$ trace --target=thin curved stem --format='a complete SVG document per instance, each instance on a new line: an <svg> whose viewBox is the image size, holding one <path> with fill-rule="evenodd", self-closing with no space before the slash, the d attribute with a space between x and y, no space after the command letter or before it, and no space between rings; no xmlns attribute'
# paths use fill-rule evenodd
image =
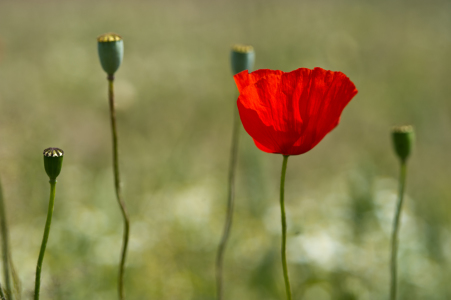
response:
<svg viewBox="0 0 451 300"><path fill-rule="evenodd" d="M47 217L43 238L41 245L39 256L37 264L36 272L35 289L34 300L39 300L40 286L40 282L42 266L43 261L46 247L49 235L51 224L54 207L55 194L56 180L52 181L51 179L50 184L50 197L49 201Z"/></svg>
<svg viewBox="0 0 451 300"><path fill-rule="evenodd" d="M13 299L12 297L13 293L11 284L10 273L10 262L9 260L10 256L10 252L8 232L8 226L6 218L6 210L4 202L2 187L0 182L0 223L1 229L2 249L3 271L6 288L5 292L8 296L8 298Z"/></svg>
<svg viewBox="0 0 451 300"><path fill-rule="evenodd" d="M228 181L228 188L227 209L226 218L224 226L223 233L217 252L216 263L216 274L217 296L218 300L223 300L223 267L224 255L226 247L229 237L233 219L234 202L235 178L237 158L239 139L240 120L236 106L234 109L234 114L233 129L231 147L229 166Z"/></svg>
<svg viewBox="0 0 451 300"><path fill-rule="evenodd" d="M119 270L118 283L118 287L119 299L125 299L124 292L124 272L129 238L129 234L130 226L129 220L125 204L122 198L121 189L121 184L119 168L118 157L118 142L116 120L115 110L114 103L114 78L113 74L108 76L109 87L108 92L109 96L109 100L110 114L112 134L113 147L113 159L114 181L117 200L120 207L124 222L124 226L122 248Z"/></svg>
<svg viewBox="0 0 451 300"><path fill-rule="evenodd" d="M286 170L287 168L288 155L283 155L283 161L281 174L280 191L280 201L281 213L282 233L281 254L282 260L283 272L287 297L287 300L291 300L292 298L291 290L288 271L287 265L286 254L286 233L287 229L286 218L284 203L284 190Z"/></svg>
<svg viewBox="0 0 451 300"><path fill-rule="evenodd" d="M0 283L0 300L7 300L6 296L5 295L2 287Z"/></svg>
<svg viewBox="0 0 451 300"><path fill-rule="evenodd" d="M9 259L11 271L13 282L15 292L14 296L16 300L21 300L21 287L22 285L19 277L16 270L11 256L11 252L9 252Z"/></svg>
<svg viewBox="0 0 451 300"><path fill-rule="evenodd" d="M398 238L399 226L402 207L404 196L405 185L406 179L406 161L402 159L400 166L399 188L399 192L397 205L396 209L395 216L393 223L393 229L391 243L391 279L390 296L390 300L395 300L397 295L397 260L398 242L399 244Z"/></svg>

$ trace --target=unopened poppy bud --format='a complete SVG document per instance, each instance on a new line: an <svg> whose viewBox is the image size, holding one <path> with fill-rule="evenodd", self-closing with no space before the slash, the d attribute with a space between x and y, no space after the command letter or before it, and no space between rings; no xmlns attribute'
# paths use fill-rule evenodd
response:
<svg viewBox="0 0 451 300"><path fill-rule="evenodd" d="M52 147L44 150L43 155L44 153L44 164L45 170L51 181L55 181L61 171L63 159L64 151L58 148L54 148Z"/></svg>
<svg viewBox="0 0 451 300"><path fill-rule="evenodd" d="M239 73L245 70L251 71L253 67L255 59L255 54L254 50L252 46L234 45L231 51L231 65L233 74Z"/></svg>
<svg viewBox="0 0 451 300"><path fill-rule="evenodd" d="M98 44L98 52L102 68L110 77L117 71L120 66L122 62L124 49L122 37L117 34L113 33L107 33L102 35L97 38Z"/></svg>
<svg viewBox="0 0 451 300"><path fill-rule="evenodd" d="M413 127L409 125L403 126L397 126L392 129L392 136L394 148L396 153L401 160L404 161L408 158L412 149L415 137Z"/></svg>

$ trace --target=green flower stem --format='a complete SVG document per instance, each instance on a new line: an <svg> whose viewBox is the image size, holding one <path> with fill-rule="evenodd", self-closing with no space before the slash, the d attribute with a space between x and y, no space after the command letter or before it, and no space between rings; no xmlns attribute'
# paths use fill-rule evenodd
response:
<svg viewBox="0 0 451 300"><path fill-rule="evenodd" d="M8 229L6 217L6 212L3 195L2 187L0 182L0 219L1 217L0 224L1 228L2 250L3 270L6 289L6 293L10 299L13 299L12 296L13 293L11 285L10 272L10 263L9 259L10 255L9 256L10 251L9 246Z"/></svg>
<svg viewBox="0 0 451 300"><path fill-rule="evenodd" d="M6 296L5 295L2 287L0 283L0 300L7 300Z"/></svg>
<svg viewBox="0 0 451 300"><path fill-rule="evenodd" d="M113 159L114 179L116 195L118 203L119 204L124 221L124 227L122 248L119 272L118 285L119 298L122 300L125 299L124 292L124 273L127 250L128 246L130 225L129 224L129 220L124 201L123 202L121 191L121 185L119 168L118 157L118 144L117 131L115 110L114 103L114 76L110 75L108 76L109 88L109 98L110 114L112 134L113 146Z"/></svg>
<svg viewBox="0 0 451 300"><path fill-rule="evenodd" d="M9 252L9 259L12 277L13 279L14 289L16 294L14 295L16 300L21 300L21 291L22 287L21 286L21 282L19 277L16 271L13 261L12 262L11 252Z"/></svg>
<svg viewBox="0 0 451 300"><path fill-rule="evenodd" d="M218 300L223 300L223 268L224 254L229 237L233 219L235 188L235 178L237 158L238 150L239 138L240 120L237 107L234 105L234 115L232 139L229 165L228 182L228 190L227 207L226 218L224 226L223 233L217 252L216 263L216 274L217 296Z"/></svg>
<svg viewBox="0 0 451 300"><path fill-rule="evenodd" d="M40 280L43 260L48 239L51 225L52 218L54 207L55 194L56 180L50 180L50 196L47 217L43 238L37 264L36 272L35 289L34 300L38 300L40 291Z"/></svg>
<svg viewBox="0 0 451 300"><path fill-rule="evenodd" d="M393 224L393 228L391 244L391 281L390 296L390 300L395 300L397 293L397 262L398 240L398 236L400 219L404 195L405 186L406 178L406 160L401 160L400 168L399 187L398 203L397 204L395 216Z"/></svg>
<svg viewBox="0 0 451 300"><path fill-rule="evenodd" d="M286 233L287 229L285 209L284 200L284 192L285 178L287 166L287 163L289 155L283 155L283 161L281 174L280 191L280 199L281 213L282 233L282 237L281 252L283 271L285 283L285 287L287 296L287 300L291 300L292 298L287 265L286 256Z"/></svg>

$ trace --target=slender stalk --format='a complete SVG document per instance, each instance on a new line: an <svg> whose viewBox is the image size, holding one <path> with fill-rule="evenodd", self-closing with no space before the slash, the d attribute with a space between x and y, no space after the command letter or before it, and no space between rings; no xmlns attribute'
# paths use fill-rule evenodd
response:
<svg viewBox="0 0 451 300"><path fill-rule="evenodd" d="M11 256L11 252L9 252L9 259L11 271L12 276L13 280L14 289L16 293L14 295L16 300L21 300L21 293L22 285L19 277L16 270Z"/></svg>
<svg viewBox="0 0 451 300"><path fill-rule="evenodd" d="M46 247L49 235L51 224L54 207L55 194L56 180L50 180L50 196L47 217L43 238L41 245L39 256L37 264L36 272L35 289L34 300L39 300L40 286L40 282L42 266L43 261Z"/></svg>
<svg viewBox="0 0 451 300"><path fill-rule="evenodd" d="M398 240L398 236L400 219L404 195L405 186L406 178L406 160L401 160L400 168L399 187L399 192L397 205L396 209L395 216L393 223L393 228L391 244L391 281L390 296L390 300L395 300L397 293L397 262Z"/></svg>
<svg viewBox="0 0 451 300"><path fill-rule="evenodd" d="M10 254L9 256L10 250L9 246L8 227L6 217L6 210L4 202L2 187L0 182L0 215L1 221L0 219L1 232L2 246L2 250L3 270L6 289L5 291L9 298L13 300L12 295L13 293L11 284L10 273L10 264L9 260Z"/></svg>
<svg viewBox="0 0 451 300"><path fill-rule="evenodd" d="M287 300L292 300L291 290L287 265L286 256L286 233L287 229L286 218L284 203L284 190L286 170L287 168L288 155L283 155L283 161L281 174L280 191L280 199L281 213L282 233L281 254L282 260L283 272L285 283L285 287L287 296Z"/></svg>
<svg viewBox="0 0 451 300"><path fill-rule="evenodd" d="M217 252L216 263L216 274L217 296L218 300L223 300L223 268L224 254L230 234L233 218L234 205L235 187L235 178L237 158L238 150L239 138L240 120L237 108L235 105L234 112L233 131L232 136L228 178L228 188L227 207L226 218L224 226L223 233Z"/></svg>
<svg viewBox="0 0 451 300"><path fill-rule="evenodd" d="M115 110L114 103L114 78L113 74L108 76L109 87L108 91L109 97L110 114L112 134L113 148L113 159L114 181L117 200L120 207L124 222L123 240L119 271L118 282L118 287L119 299L125 299L124 292L124 273L127 250L128 246L130 225L128 216L125 204L122 198L121 188L121 184L119 168L118 157L118 142L116 120Z"/></svg>
<svg viewBox="0 0 451 300"><path fill-rule="evenodd" d="M5 295L2 287L0 283L0 300L7 300L6 296Z"/></svg>

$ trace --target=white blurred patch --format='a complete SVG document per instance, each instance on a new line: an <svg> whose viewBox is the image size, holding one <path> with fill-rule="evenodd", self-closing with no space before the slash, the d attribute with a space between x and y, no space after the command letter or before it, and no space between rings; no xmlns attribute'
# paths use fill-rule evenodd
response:
<svg viewBox="0 0 451 300"><path fill-rule="evenodd" d="M323 231L316 233L303 235L293 239L288 244L288 259L303 262L307 260L315 263L326 269L333 269L337 266L337 262L339 259L338 255L344 248L342 244L331 236L327 231Z"/></svg>
<svg viewBox="0 0 451 300"><path fill-rule="evenodd" d="M264 216L264 224L267 231L272 234L281 236L279 235L281 235L282 226L281 228L281 214L280 205L278 204L274 204L268 208ZM292 219L291 216L292 215L290 210L286 207L285 206L285 210L287 225L287 232L290 232L293 225Z"/></svg>
<svg viewBox="0 0 451 300"><path fill-rule="evenodd" d="M390 236L392 229L392 224L397 202L397 192L396 188L397 184L393 179L379 179L375 184L376 188L375 199L375 203L376 215L380 225L383 231L386 236Z"/></svg>
<svg viewBox="0 0 451 300"><path fill-rule="evenodd" d="M174 202L175 209L175 214L180 222L187 225L197 226L206 225L209 223L211 208L212 195L210 191L206 188L206 185L197 185L182 191L175 195Z"/></svg>
<svg viewBox="0 0 451 300"><path fill-rule="evenodd" d="M392 236L393 224L398 198L397 182L391 179L391 180L384 179L377 182L375 184L381 188L377 190L375 200L376 215L380 225L386 237ZM409 212L412 210L408 209L413 206L413 202L406 193L404 195L403 205L400 218L400 232L402 232L402 236L407 240L411 238L415 238L417 236L415 216Z"/></svg>

